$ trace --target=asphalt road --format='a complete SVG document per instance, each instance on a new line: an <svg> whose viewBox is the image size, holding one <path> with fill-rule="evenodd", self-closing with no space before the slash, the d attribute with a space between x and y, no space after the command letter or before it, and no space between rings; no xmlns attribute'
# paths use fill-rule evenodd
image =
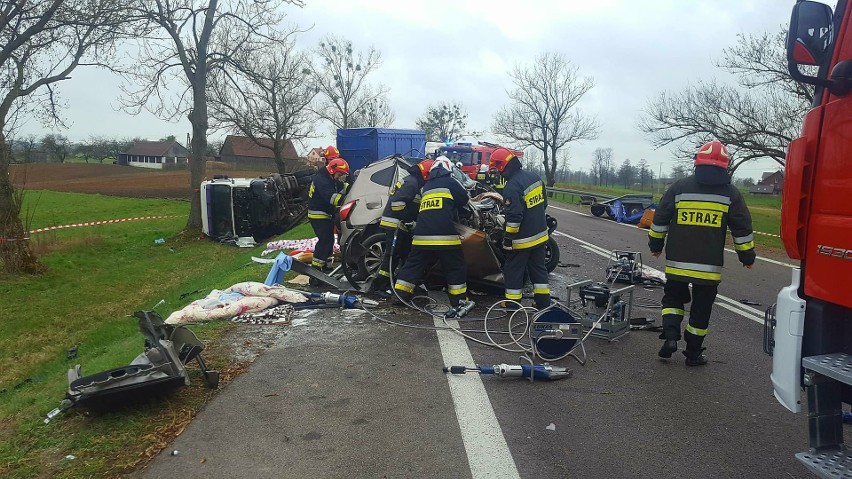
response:
<svg viewBox="0 0 852 479"><path fill-rule="evenodd" d="M769 380L771 359L762 352L762 312L789 279L788 259L775 257L746 271L729 252L706 344L709 366L687 369L679 352L670 360L657 359L658 333L635 330L614 343L592 337L585 342L588 358L584 366L570 358L555 364L573 369L573 378L549 384L474 375L448 376L440 371L444 364L518 364L519 354L482 346L445 330L436 332L431 317L388 305L375 309L376 316L422 327L415 329L381 323L365 313L322 310L289 327L285 336L215 398L174 443L137 476L149 478L196 477L512 477L534 478L595 477L699 478L740 477L810 477L792 455L807 448L806 414L793 415L775 401ZM582 279L603 280L608 249L647 251L646 231L582 214L583 209L550 209L557 219L562 262L581 265L557 268L550 280L554 293L564 299L564 285ZM645 305L659 300L663 291L638 289L637 302ZM471 316L483 317L485 306L498 298L477 296L478 307ZM636 308L633 315L659 319L659 308ZM663 259L644 255L645 265L663 270ZM463 327L481 328L481 322L462 321ZM738 303L741 298L761 304L750 307Z"/></svg>

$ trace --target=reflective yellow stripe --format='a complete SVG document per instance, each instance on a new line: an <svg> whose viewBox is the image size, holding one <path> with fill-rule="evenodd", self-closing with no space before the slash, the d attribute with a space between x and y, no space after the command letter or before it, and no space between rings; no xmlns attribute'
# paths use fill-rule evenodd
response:
<svg viewBox="0 0 852 479"><path fill-rule="evenodd" d="M330 215L310 214L308 214L308 218L311 219L330 219Z"/></svg>
<svg viewBox="0 0 852 479"><path fill-rule="evenodd" d="M662 315L670 315L668 314L675 315L684 316L685 312L683 309L675 308L663 308L661 312Z"/></svg>
<svg viewBox="0 0 852 479"><path fill-rule="evenodd" d="M465 293L467 289L465 285L464 287L456 289L448 289L448 293L451 295L457 295Z"/></svg>
<svg viewBox="0 0 852 479"><path fill-rule="evenodd" d="M665 238L667 233L663 232L662 233L653 231L654 230L649 230L649 231L648 235L653 238L663 239Z"/></svg>
<svg viewBox="0 0 852 479"><path fill-rule="evenodd" d="M395 289L410 293L412 293L414 288L397 282L394 286Z"/></svg>
<svg viewBox="0 0 852 479"><path fill-rule="evenodd" d="M330 200L330 203L335 206L339 206L339 204L342 199L343 195L339 193L334 193L336 194L333 194Z"/></svg>
<svg viewBox="0 0 852 479"><path fill-rule="evenodd" d="M540 204L544 201L543 189L542 184L538 186L524 196L524 202L527 208L532 208Z"/></svg>
<svg viewBox="0 0 852 479"><path fill-rule="evenodd" d="M460 245L461 241L459 239L451 240L415 240L411 241L413 245Z"/></svg>
<svg viewBox="0 0 852 479"><path fill-rule="evenodd" d="M547 288L534 288L533 293L536 294L550 294L550 290L549 287Z"/></svg>
<svg viewBox="0 0 852 479"><path fill-rule="evenodd" d="M735 244L735 250L738 251L744 251L749 250L754 248L754 244L753 241L751 241L746 243L740 244Z"/></svg>
<svg viewBox="0 0 852 479"><path fill-rule="evenodd" d="M509 292L505 293L505 298L507 299L514 300L518 300L522 299L522 294L518 294L508 293Z"/></svg>
<svg viewBox="0 0 852 479"><path fill-rule="evenodd" d="M388 222L390 221L381 220L380 222L380 226L388 228L395 229L398 227L398 223Z"/></svg>
<svg viewBox="0 0 852 479"><path fill-rule="evenodd" d="M697 336L706 336L706 335L708 331L707 329L702 329L696 328L691 325L687 325L686 330L686 331L691 333Z"/></svg>
<svg viewBox="0 0 852 479"><path fill-rule="evenodd" d="M670 274L700 279L713 280L721 280L721 274L717 273L703 272L683 269L671 267L666 267L665 272L666 274Z"/></svg>
<svg viewBox="0 0 852 479"><path fill-rule="evenodd" d="M432 198L446 198L451 199L453 198L451 193L440 192L436 193L427 193L423 195L422 194L421 201Z"/></svg>
<svg viewBox="0 0 852 479"><path fill-rule="evenodd" d="M676 203L676 208L681 209L689 208L692 209L697 209L710 210L724 212L729 212L729 206L723 204L711 202L699 201L680 201Z"/></svg>
<svg viewBox="0 0 852 479"><path fill-rule="evenodd" d="M401 211L405 209L405 205L398 206L394 205L391 206L392 211Z"/></svg>
<svg viewBox="0 0 852 479"><path fill-rule="evenodd" d="M513 243L512 248L515 249L524 249L539 245L547 241L548 241L549 237L546 233L545 235L541 237L531 241L522 243Z"/></svg>
<svg viewBox="0 0 852 479"><path fill-rule="evenodd" d="M389 277L390 277L390 273L388 271L382 270L381 269L377 271L380 276Z"/></svg>
<svg viewBox="0 0 852 479"><path fill-rule="evenodd" d="M513 234L519 232L519 227L506 226L505 230L507 234L508 233Z"/></svg>
<svg viewBox="0 0 852 479"><path fill-rule="evenodd" d="M317 267L323 267L327 264L323 261L319 260L312 260L312 261L311 265Z"/></svg>

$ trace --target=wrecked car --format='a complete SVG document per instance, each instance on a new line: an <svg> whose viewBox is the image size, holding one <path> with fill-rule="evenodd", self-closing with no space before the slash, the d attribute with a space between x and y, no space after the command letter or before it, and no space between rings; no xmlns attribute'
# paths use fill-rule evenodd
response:
<svg viewBox="0 0 852 479"><path fill-rule="evenodd" d="M340 241L343 260L342 271L352 285L364 285L375 275L381 263L385 247L385 232L379 228L379 222L388 199L391 186L408 175L407 168L421 159L396 156L378 161L360 170L354 179L340 211ZM463 241L463 248L468 268L468 284L481 290L502 290L502 267L505 257L501 247L505 226L502 198L497 192L479 193L483 186L455 168L452 174L473 197L467 207L469 215L462 218L457 228ZM559 249L552 236L547 243L546 265L549 272L555 269L559 260ZM551 235L557 226L555 218L548 216L548 226Z"/></svg>

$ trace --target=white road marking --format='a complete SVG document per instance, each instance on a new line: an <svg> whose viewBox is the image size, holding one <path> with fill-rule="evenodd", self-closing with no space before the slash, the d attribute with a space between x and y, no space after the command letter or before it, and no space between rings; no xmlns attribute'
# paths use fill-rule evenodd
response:
<svg viewBox="0 0 852 479"><path fill-rule="evenodd" d="M763 312L723 295L717 293L717 301L715 304L756 322L760 324L764 324ZM555 230L554 235L562 236L578 242L580 246L590 251L607 258L611 258L612 252L601 247L564 233ZM664 273L654 268L644 265L644 267L651 271L660 274Z"/></svg>
<svg viewBox="0 0 852 479"><path fill-rule="evenodd" d="M518 470L507 444L480 376L476 374L455 375L447 374L448 381L467 456L472 478L520 478ZM475 364L465 339L452 331L440 328L437 332L439 344L445 365L471 365ZM444 327L443 320L439 318L434 318L435 326ZM446 321L451 327L459 328L458 321Z"/></svg>
<svg viewBox="0 0 852 479"><path fill-rule="evenodd" d="M794 265L779 261L771 259L758 256L756 259L774 264L791 268L798 268L799 266ZM736 254L736 250L725 248L725 251Z"/></svg>
<svg viewBox="0 0 852 479"><path fill-rule="evenodd" d="M793 268L798 268L799 266L794 265L771 259L758 256L755 259L778 265ZM592 217L592 215L587 214L556 206L548 205L549 208L553 208L558 210L572 213L583 216ZM616 225L625 226L642 231L644 233L646 230L640 228L636 228L635 225L631 225L623 223L619 223L615 222ZM736 251L725 247L725 251L736 255Z"/></svg>
<svg viewBox="0 0 852 479"><path fill-rule="evenodd" d="M549 208L557 209L558 210L573 213L579 215L590 217L593 215L579 212L572 210L564 208L551 205L548 205Z"/></svg>

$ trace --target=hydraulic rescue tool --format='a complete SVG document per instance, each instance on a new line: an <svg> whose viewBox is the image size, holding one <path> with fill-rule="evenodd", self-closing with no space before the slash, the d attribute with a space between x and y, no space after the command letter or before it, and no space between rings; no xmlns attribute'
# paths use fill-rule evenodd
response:
<svg viewBox="0 0 852 479"><path fill-rule="evenodd" d="M469 314L475 305L475 302L471 301L462 300L457 307L449 309L445 314L445 318L449 319L452 318L462 318L468 314Z"/></svg>
<svg viewBox="0 0 852 479"><path fill-rule="evenodd" d="M499 364L488 367L482 366L471 367L463 366L456 366L444 367L442 371L454 374L464 374L468 372L477 372L480 374L488 374L495 375L502 378L526 378L531 381L538 380L547 380L552 381L571 377L572 371L566 368L560 367L556 367L546 364L527 364L517 365Z"/></svg>

